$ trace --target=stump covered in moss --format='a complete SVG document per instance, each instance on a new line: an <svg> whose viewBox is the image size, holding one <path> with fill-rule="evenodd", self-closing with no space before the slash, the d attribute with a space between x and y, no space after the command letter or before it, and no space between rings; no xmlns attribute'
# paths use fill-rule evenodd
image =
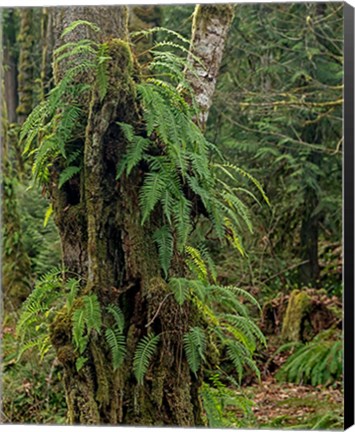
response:
<svg viewBox="0 0 355 432"><path fill-rule="evenodd" d="M264 304L261 325L263 332L267 335L275 335L280 336L285 341L309 341L322 330L327 329L334 325L341 327L342 312L340 300L336 297L328 297L323 290L309 289L293 290L289 295L282 294Z"/></svg>
<svg viewBox="0 0 355 432"><path fill-rule="evenodd" d="M286 341L299 341L301 337L301 326L304 319L307 315L311 307L311 297L304 291L294 290L290 295L286 311L283 319L281 337Z"/></svg>

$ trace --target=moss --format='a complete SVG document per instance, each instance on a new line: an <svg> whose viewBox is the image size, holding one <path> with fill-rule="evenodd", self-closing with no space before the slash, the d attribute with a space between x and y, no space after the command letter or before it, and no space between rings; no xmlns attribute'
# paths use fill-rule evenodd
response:
<svg viewBox="0 0 355 432"><path fill-rule="evenodd" d="M287 341L299 341L301 337L301 325L304 318L308 311L311 304L311 299L307 293L303 291L295 290L291 293L285 315L283 320L282 331L282 338Z"/></svg>
<svg viewBox="0 0 355 432"><path fill-rule="evenodd" d="M234 4L223 4L219 5L197 5L194 12L193 16L192 29L192 34L193 36L198 26L204 31L206 31L206 27L210 17L221 18L228 22L230 18L234 13Z"/></svg>
<svg viewBox="0 0 355 432"><path fill-rule="evenodd" d="M165 381L166 377L167 374L165 369L164 368L160 368L158 372L154 374L154 378L152 384L152 393L151 391L152 399L156 404L159 409L161 408L163 402L164 388Z"/></svg>
<svg viewBox="0 0 355 432"><path fill-rule="evenodd" d="M58 312L54 320L50 326L50 337L52 345L57 349L59 349L64 346L71 342L72 328L72 324L70 315L65 307Z"/></svg>
<svg viewBox="0 0 355 432"><path fill-rule="evenodd" d="M110 400L109 391L110 391L109 387L109 383L107 373L107 368L105 365L105 359L102 352L95 342L91 342L90 346L94 361L96 375L97 387L96 395L96 399L101 406L105 406L109 405Z"/></svg>

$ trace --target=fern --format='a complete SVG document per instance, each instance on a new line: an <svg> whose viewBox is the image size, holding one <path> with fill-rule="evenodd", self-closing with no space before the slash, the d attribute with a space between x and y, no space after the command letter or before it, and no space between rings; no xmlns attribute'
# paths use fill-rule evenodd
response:
<svg viewBox="0 0 355 432"><path fill-rule="evenodd" d="M97 60L96 77L96 81L101 102L104 99L107 93L108 85L107 62L112 59L109 55L108 44L106 43L101 43L97 51Z"/></svg>
<svg viewBox="0 0 355 432"><path fill-rule="evenodd" d="M69 166L62 171L60 175L59 180L58 188L60 189L63 185L65 183L69 180L75 175L79 173L81 171L81 167L73 166Z"/></svg>
<svg viewBox="0 0 355 432"><path fill-rule="evenodd" d="M81 355L85 350L89 339L90 331L95 330L100 333L102 324L101 317L101 308L97 298L96 294L90 294L82 297L83 305L79 308L78 308L73 312L72 319L73 326L72 330L73 336L73 341L76 348Z"/></svg>
<svg viewBox="0 0 355 432"><path fill-rule="evenodd" d="M100 333L102 323L101 316L101 308L98 300L96 294L91 294L83 297L85 316L85 321L89 332L92 328L93 329Z"/></svg>
<svg viewBox="0 0 355 432"><path fill-rule="evenodd" d="M163 191L165 186L164 180L159 173L154 172L146 174L144 184L141 190L140 197L140 204L143 210L142 220L142 224L145 222L162 196Z"/></svg>
<svg viewBox="0 0 355 432"><path fill-rule="evenodd" d="M168 226L164 225L163 227L155 231L153 235L153 238L156 243L158 247L160 264L166 278L168 276L168 272L172 258L173 254L173 237Z"/></svg>
<svg viewBox="0 0 355 432"><path fill-rule="evenodd" d="M209 378L210 383L203 383L200 390L202 398L204 411L205 411L208 422L208 426L213 428L240 427L241 425L238 420L238 416L236 416L235 409L245 415L252 415L252 411L251 408L253 404L250 400L243 395L237 393L235 389L227 387L220 379L220 374L215 374Z"/></svg>
<svg viewBox="0 0 355 432"><path fill-rule="evenodd" d="M74 30L80 25L86 26L91 30L95 32L99 32L100 30L100 28L95 24L89 21L85 20L78 20L74 21L66 27L63 31L61 35L62 38L73 31Z"/></svg>
<svg viewBox="0 0 355 432"><path fill-rule="evenodd" d="M60 173L59 188L74 175L80 173L81 160L77 160L76 165L71 165L74 160L71 153L73 151L76 159L82 159L82 152L78 153L78 149L71 149L72 144L84 133L87 108L82 106L82 94L97 90L101 101L105 96L108 88L107 65L109 59L107 43L98 44L87 38L74 42L69 42L61 46L54 51L54 63L57 65L64 61L66 69L62 78L58 83L48 94L45 100L34 109L27 119L22 127L20 135L20 142L24 144L24 155L33 158L32 172L35 181L41 183L49 182L49 173L48 168L54 160L60 161L62 172ZM98 32L99 28L94 24L84 20L79 20L71 23L62 33L62 38L79 26L86 26L90 31ZM95 76L94 86L83 83L83 76Z"/></svg>
<svg viewBox="0 0 355 432"><path fill-rule="evenodd" d="M204 354L206 347L206 338L204 332L201 328L197 327L193 327L185 334L183 338L186 357L191 370L195 375L199 369L201 364L201 361L205 360Z"/></svg>
<svg viewBox="0 0 355 432"><path fill-rule="evenodd" d="M174 296L176 300L179 305L182 305L188 297L189 293L189 285L190 281L186 279L182 278L171 278L169 281L169 286L172 290L174 294Z"/></svg>
<svg viewBox="0 0 355 432"><path fill-rule="evenodd" d="M205 281L206 282L208 278L208 274L207 267L203 259L199 250L191 246L186 245L185 249L186 253L186 262L191 272L198 277L201 281Z"/></svg>
<svg viewBox="0 0 355 432"><path fill-rule="evenodd" d="M43 322L43 314L48 313L53 308L53 304L60 298L61 294L60 290L61 286L61 281L59 275L62 271L55 269L54 271L48 273L39 279L36 284L34 289L24 302L20 311L20 316L16 328L16 332L17 336L21 336L22 340L26 339L26 334L39 322Z"/></svg>
<svg viewBox="0 0 355 432"><path fill-rule="evenodd" d="M81 355L83 353L86 347L88 340L88 338L84 336L85 326L86 323L85 310L82 308L74 311L72 318L72 322L73 326L72 329L74 345Z"/></svg>
<svg viewBox="0 0 355 432"><path fill-rule="evenodd" d="M109 328L105 330L105 335L108 346L109 346L112 358L112 362L113 370L115 370L119 368L123 361L126 353L126 349L125 338L121 333L119 328L115 329Z"/></svg>
<svg viewBox="0 0 355 432"><path fill-rule="evenodd" d="M85 364L86 363L88 359L82 356L81 356L77 358L76 361L75 366L76 364L76 370L79 372Z"/></svg>
<svg viewBox="0 0 355 432"><path fill-rule="evenodd" d="M340 379L342 375L343 369L342 363L343 355L342 340L333 340L333 330L322 332L310 342L304 345L300 344L296 350L287 360L282 366L276 375L277 379L284 381L294 382L298 384L303 383L309 383L316 387L318 384L329 385Z"/></svg>
<svg viewBox="0 0 355 432"><path fill-rule="evenodd" d="M120 332L123 333L124 329L124 316L122 311L118 306L114 305L110 305L107 307L107 311L114 317L115 321L115 327L117 327Z"/></svg>
<svg viewBox="0 0 355 432"><path fill-rule="evenodd" d="M70 311L72 308L74 300L76 297L79 289L80 281L76 279L71 278L67 280L66 287L68 288L69 292L67 295L67 302L66 300L67 309Z"/></svg>
<svg viewBox="0 0 355 432"><path fill-rule="evenodd" d="M160 337L159 335L156 336L152 333L144 337L138 342L133 361L133 370L138 383L138 384L143 385L143 380L152 358L155 353Z"/></svg>

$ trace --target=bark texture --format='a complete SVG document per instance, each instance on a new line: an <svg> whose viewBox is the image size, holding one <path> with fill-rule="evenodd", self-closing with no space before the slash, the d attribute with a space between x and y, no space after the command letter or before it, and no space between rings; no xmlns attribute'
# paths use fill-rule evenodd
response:
<svg viewBox="0 0 355 432"><path fill-rule="evenodd" d="M32 59L31 60L34 40L33 33L31 30L33 19L33 15L34 13L32 8L20 8L20 29L18 39L19 49L18 97L19 103L16 110L17 112L19 124L22 124L30 112L33 106L33 97L34 79Z"/></svg>
<svg viewBox="0 0 355 432"><path fill-rule="evenodd" d="M196 100L201 112L198 120L199 126L203 129L205 128L215 88L227 36L229 28L232 22L234 14L234 4L227 4L223 5L197 5L194 14L190 50L193 55L190 55L188 59L196 72L196 75L187 69L186 76L196 96ZM202 61L197 62L196 57Z"/></svg>
<svg viewBox="0 0 355 432"><path fill-rule="evenodd" d="M1 167L2 211L1 217L2 227L2 270L3 304L5 312L16 311L31 291L31 273L30 262L23 245L19 214L16 196L16 175L18 171L18 147L13 127L10 132L10 127L16 120L17 88L16 83L16 64L13 47L15 42L14 32L7 31L8 38L4 40L0 29L0 37L3 42L4 51L0 53L0 121ZM14 26L14 15L10 14L9 19L10 27Z"/></svg>

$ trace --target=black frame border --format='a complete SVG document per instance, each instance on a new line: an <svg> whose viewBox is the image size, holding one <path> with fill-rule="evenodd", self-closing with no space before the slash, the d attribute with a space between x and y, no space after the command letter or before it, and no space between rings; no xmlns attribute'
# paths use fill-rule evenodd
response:
<svg viewBox="0 0 355 432"><path fill-rule="evenodd" d="M343 252L344 256L343 281L344 338L344 429L351 427L354 423L354 362L355 358L354 353L354 338L355 334L354 329L354 266L354 9L349 3L344 3L344 122L343 184L343 209L344 213L343 220L344 225L343 230Z"/></svg>

